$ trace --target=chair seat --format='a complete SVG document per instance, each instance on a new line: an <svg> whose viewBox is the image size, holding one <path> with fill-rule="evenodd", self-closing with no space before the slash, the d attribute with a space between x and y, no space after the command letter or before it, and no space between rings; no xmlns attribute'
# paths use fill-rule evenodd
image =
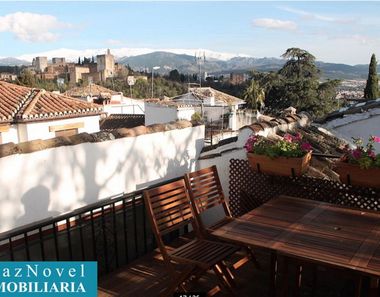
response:
<svg viewBox="0 0 380 297"><path fill-rule="evenodd" d="M225 243L206 240L198 239L190 242L171 252L170 255L172 259L181 262L190 263L206 269L221 262L227 257L233 254L239 250L239 247Z"/></svg>

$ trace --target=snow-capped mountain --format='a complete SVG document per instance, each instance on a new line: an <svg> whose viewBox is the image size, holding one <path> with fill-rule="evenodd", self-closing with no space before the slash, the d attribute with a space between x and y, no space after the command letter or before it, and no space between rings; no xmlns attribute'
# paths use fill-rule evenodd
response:
<svg viewBox="0 0 380 297"><path fill-rule="evenodd" d="M197 55L201 56L205 55L207 59L215 59L219 60L226 61L234 57L251 57L248 55L237 53L231 53L219 52L206 49L163 49L141 48L111 48L111 53L117 57L115 58L129 57L152 53L155 52L167 52L175 54L183 54L192 56ZM29 54L25 54L16 58L23 60L32 61L33 58L37 56L45 56L49 59L56 57L65 57L69 61L77 61L78 57L89 57L98 55L106 52L107 48L77 50L64 48L47 51Z"/></svg>

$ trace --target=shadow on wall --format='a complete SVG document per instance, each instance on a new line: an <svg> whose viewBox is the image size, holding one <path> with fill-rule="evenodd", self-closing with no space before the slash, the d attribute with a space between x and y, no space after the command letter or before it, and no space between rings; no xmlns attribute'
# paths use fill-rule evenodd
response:
<svg viewBox="0 0 380 297"><path fill-rule="evenodd" d="M163 182L170 179L176 178L182 176L186 173L191 171L198 170L197 160L204 145L204 139L197 139L195 142L195 147L190 147L189 144L191 141L191 135L184 143L184 146L176 156L169 160L166 168L165 173L162 177L145 183L137 184L136 186L136 190L140 190L148 187L155 184ZM163 166L158 158L156 159L155 170L159 170ZM190 157L194 154L194 158ZM146 170L150 170L147 167ZM191 149L193 151L190 153Z"/></svg>
<svg viewBox="0 0 380 297"><path fill-rule="evenodd" d="M50 193L49 189L44 186L40 185L30 189L22 196L21 201L24 207L24 215L16 219L16 226L21 226L37 220L41 220L59 215L59 212L55 211L49 211L48 209L50 202Z"/></svg>

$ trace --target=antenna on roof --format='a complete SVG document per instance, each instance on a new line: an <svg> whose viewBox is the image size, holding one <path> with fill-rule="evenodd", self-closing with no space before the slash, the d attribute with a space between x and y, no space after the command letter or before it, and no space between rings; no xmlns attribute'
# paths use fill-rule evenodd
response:
<svg viewBox="0 0 380 297"><path fill-rule="evenodd" d="M195 54L195 59L198 66L199 64L199 83L200 89L202 86L202 74L201 65L204 64L205 64L206 58L204 50L203 53L203 58L201 52L199 52Z"/></svg>

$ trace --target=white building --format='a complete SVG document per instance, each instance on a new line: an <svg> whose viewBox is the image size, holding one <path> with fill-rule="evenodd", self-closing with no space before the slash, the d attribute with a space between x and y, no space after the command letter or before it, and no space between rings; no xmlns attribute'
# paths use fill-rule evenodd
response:
<svg viewBox="0 0 380 297"><path fill-rule="evenodd" d="M247 103L245 101L236 97L222 92L209 87L205 87L201 88L190 88L188 93L175 97L173 100L174 102L192 105L201 107L201 112L203 116L207 122L215 122L220 121L227 114L230 118L229 128L235 131L240 128L239 121L236 114L238 109L244 106Z"/></svg>
<svg viewBox="0 0 380 297"><path fill-rule="evenodd" d="M95 102L103 105L104 112L111 114L144 114L144 101L142 100L135 99L124 97L122 92L117 92L106 88L96 84L91 83L91 84L81 87L76 87L69 90L64 93L65 95L87 101L88 102Z"/></svg>
<svg viewBox="0 0 380 297"><path fill-rule="evenodd" d="M191 105L185 105L167 100L165 101L149 102L145 101L145 125L148 126L148 125L166 123L178 120L186 120L190 121L192 116L197 110L198 107Z"/></svg>
<svg viewBox="0 0 380 297"><path fill-rule="evenodd" d="M103 112L101 106L50 92L40 89L34 89L0 81L0 144L11 142L17 143L22 142L39 139L47 139L59 136L68 136L84 132L93 133L99 131L99 117Z"/></svg>
<svg viewBox="0 0 380 297"><path fill-rule="evenodd" d="M343 108L330 114L322 121L320 121L324 127L338 137L342 138L351 143L352 143L352 137L356 138L360 137L366 142L370 136L380 136L380 97L376 100L371 100L364 102L355 104L349 107ZM376 143L375 145L377 152L380 152L380 144Z"/></svg>

